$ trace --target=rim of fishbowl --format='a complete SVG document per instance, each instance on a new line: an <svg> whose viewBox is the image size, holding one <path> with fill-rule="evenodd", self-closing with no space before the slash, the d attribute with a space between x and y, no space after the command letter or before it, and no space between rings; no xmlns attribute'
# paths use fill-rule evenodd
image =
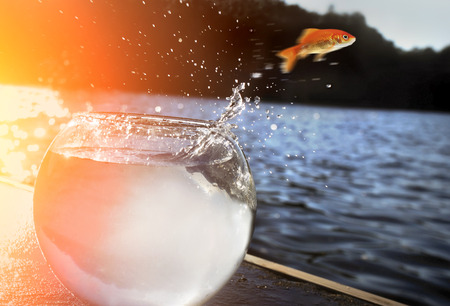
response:
<svg viewBox="0 0 450 306"><path fill-rule="evenodd" d="M141 113L113 112L81 112L73 114L72 119L83 118L90 118L100 120L120 122L125 123L139 125L175 126L192 127L197 127L210 128L216 125L214 120L204 120L200 119L171 116L160 115Z"/></svg>

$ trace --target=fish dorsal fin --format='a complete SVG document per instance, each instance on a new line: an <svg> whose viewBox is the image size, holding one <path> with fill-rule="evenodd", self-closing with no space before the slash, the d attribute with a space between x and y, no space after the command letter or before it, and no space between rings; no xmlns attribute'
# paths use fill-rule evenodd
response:
<svg viewBox="0 0 450 306"><path fill-rule="evenodd" d="M301 43L304 38L314 32L318 31L320 29L314 28L306 28L308 29L304 29L299 37L298 37L296 42L299 44L300 43Z"/></svg>

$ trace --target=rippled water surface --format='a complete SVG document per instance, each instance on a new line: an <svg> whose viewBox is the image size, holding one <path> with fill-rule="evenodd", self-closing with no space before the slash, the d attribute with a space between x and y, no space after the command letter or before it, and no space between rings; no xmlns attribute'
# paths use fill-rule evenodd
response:
<svg viewBox="0 0 450 306"><path fill-rule="evenodd" d="M284 111L280 105L273 111L284 115L275 121L277 127L263 149L246 148L256 181L259 208L251 252L318 275L407 303L447 304L450 300L450 210L450 116L442 114L390 111L358 110L296 106L288 105ZM256 135L246 134L245 142L254 143L258 141ZM255 130L263 130L264 121Z"/></svg>
<svg viewBox="0 0 450 306"><path fill-rule="evenodd" d="M258 212L250 253L367 291L410 304L450 304L450 162L450 114L330 108L293 104L271 104L263 100L259 105L250 104L235 121L239 126L235 131L249 160L257 188ZM90 95L68 93L54 98L57 108L65 111L52 114L37 111L28 116L21 110L18 118L0 118L0 160L16 167L1 166L2 174L30 183L47 146L61 125L68 121L71 113L84 110L142 112L206 119L218 119L228 101L173 98L117 93ZM39 99L31 96L35 108Z"/></svg>

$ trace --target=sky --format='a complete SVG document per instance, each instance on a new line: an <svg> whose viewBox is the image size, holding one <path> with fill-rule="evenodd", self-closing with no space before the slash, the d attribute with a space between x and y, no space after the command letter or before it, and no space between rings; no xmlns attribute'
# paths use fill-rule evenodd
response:
<svg viewBox="0 0 450 306"><path fill-rule="evenodd" d="M319 13L326 13L332 4L336 13L346 13L361 12L365 17L368 25L375 28L387 39L393 41L396 46L408 51L416 47L421 48L431 47L437 51L445 47L450 45L450 0L337 0L284 0L289 4L297 4L309 11L313 11Z"/></svg>

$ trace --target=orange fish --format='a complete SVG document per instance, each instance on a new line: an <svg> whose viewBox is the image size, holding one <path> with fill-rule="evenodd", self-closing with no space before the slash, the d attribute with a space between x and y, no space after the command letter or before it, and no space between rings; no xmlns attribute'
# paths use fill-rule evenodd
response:
<svg viewBox="0 0 450 306"><path fill-rule="evenodd" d="M351 45L355 42L356 38L352 35L344 31L335 29L322 29L308 28L303 31L297 40L298 45L280 51L280 52L276 55L284 59L281 68L283 73L288 73L292 71L298 59L304 59L310 54L316 54L313 61L321 61L325 54Z"/></svg>

